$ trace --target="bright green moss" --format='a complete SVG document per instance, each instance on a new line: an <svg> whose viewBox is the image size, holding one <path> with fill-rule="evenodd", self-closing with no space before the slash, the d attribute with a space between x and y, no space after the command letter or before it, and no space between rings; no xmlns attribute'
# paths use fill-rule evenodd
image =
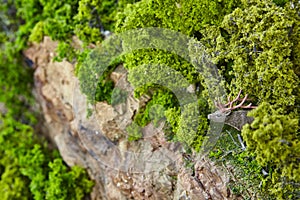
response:
<svg viewBox="0 0 300 200"><path fill-rule="evenodd" d="M33 29L31 34L30 35L28 40L32 42L40 42L42 41L45 34L44 31L44 22L41 21L37 23Z"/></svg>
<svg viewBox="0 0 300 200"><path fill-rule="evenodd" d="M75 26L75 31L76 35L78 35L81 40L87 42L93 42L100 41L103 39L101 33L104 29L102 19L100 16L100 6L103 2L100 0L95 0L91 1L85 0L81 0L79 3L78 13L74 18L77 22Z"/></svg>
<svg viewBox="0 0 300 200"><path fill-rule="evenodd" d="M116 15L117 11L121 10L129 3L136 2L133 0L123 0L118 2L114 0L95 0L91 1L83 0L74 0L61 1L53 0L49 1L39 0L31 0L27 1L23 0L18 0L10 4L14 4L17 10L17 16L26 22L18 29L16 44L19 50L25 47L28 40L32 42L40 42L43 38L43 36L50 36L52 40L60 41L62 43L57 50L59 60L65 57L70 61L72 61L79 56L80 56L81 52L76 52L71 45L72 40L72 36L76 35L80 40L84 42L84 46L102 41L104 32L107 30L113 30ZM69 48L62 48L63 46Z"/></svg>
<svg viewBox="0 0 300 200"><path fill-rule="evenodd" d="M165 111L165 115L167 119L168 123L169 122L172 132L175 133L178 131L179 124L181 111L180 108L181 107L173 107L175 108L170 108Z"/></svg>
<svg viewBox="0 0 300 200"><path fill-rule="evenodd" d="M293 194L293 196L297 194L292 192L296 189L293 185L286 187L282 187L278 182L282 183L284 185L288 182L300 183L300 166L299 162L300 156L300 143L298 131L299 131L299 119L288 115L283 115L271 105L268 103L262 103L258 108L250 112L249 115L255 118L254 122L250 125L243 126L242 134L247 144L248 151L255 153L256 159L261 166L268 166L273 168L275 172L270 175L273 186L269 188L268 184L264 186L267 188L279 198L282 199L289 193Z"/></svg>
<svg viewBox="0 0 300 200"><path fill-rule="evenodd" d="M128 3L133 3L137 0L123 0L119 1L111 0L80 0L79 3L78 12L74 18L76 22L74 27L75 34L83 41L87 43L96 43L102 41L104 37L103 35L105 31L114 31L117 12L123 9Z"/></svg>
<svg viewBox="0 0 300 200"><path fill-rule="evenodd" d="M150 64L152 63L156 65L157 64L161 64L171 68L172 69L181 72L180 74L189 82L191 83L195 83L200 81L200 75L197 73L195 68L189 63L185 60L179 56L172 53L169 53L163 50L144 49L125 54L124 64L125 68L129 69L129 77L130 75L130 70L134 70L132 71L139 70L138 66ZM134 77L128 79L134 86L135 84ZM140 94L147 92L140 89L136 91ZM163 76L158 73L157 72L157 76Z"/></svg>
<svg viewBox="0 0 300 200"><path fill-rule="evenodd" d="M133 4L128 5L123 12L118 14L118 20L116 24L116 32L124 32L133 29L138 28L155 27L166 28L178 31L189 36L193 36L197 38L201 38L200 30L207 25L218 24L222 21L224 15L228 14L236 7L240 4L240 1L231 0L227 1L179 1L171 0L167 1L157 0L152 1L148 0L144 0ZM186 80L191 84L199 85L200 94L203 89L201 85L203 80L192 65L177 55L158 49L141 49L124 55L124 65L129 71L129 80L134 86L138 80L134 79L136 71L139 70L139 66L145 65L153 63L158 64L163 64L181 73ZM188 115L194 111L186 112L186 116L179 116L178 109L169 105L167 107L163 104L173 130L177 132L177 138L183 142L187 142L198 150L199 150L207 128L208 128L206 116L207 110L201 113L200 121L200 125L194 124L189 124ZM139 112L135 119L137 123L143 126L148 123L150 119L148 113L150 108L154 101L150 101L143 112ZM151 83L135 89L136 97L140 96L148 91L152 87ZM165 76L158 72L156 76ZM179 125L181 120L182 127ZM133 71L134 75L130 76ZM170 117L176 113L177 115ZM172 101L176 101L174 98Z"/></svg>
<svg viewBox="0 0 300 200"><path fill-rule="evenodd" d="M5 115L0 115L0 199L6 200L15 199L45 199L47 194L52 200L51 189L63 195L67 193L67 196L56 196L56 199L81 199L90 192L93 184L89 179L85 171L81 168L76 167L68 168L62 161L58 153L54 153L50 151L42 138L36 136L32 128L37 119L30 109L33 102L31 91L33 74L30 68L30 61L26 64L20 50L24 49L29 33L30 28L34 20L30 18L36 15L39 20L40 4L44 2L32 1L26 3L19 1L5 1L1 6L0 15L1 19L5 19L4 24L0 23L1 42L0 47L0 57L1 61L0 66L0 102L5 104L7 111ZM20 23L18 18L16 12L24 19L30 20L20 27ZM40 23L35 31L40 31L43 27L43 23ZM31 36L35 39L41 39L42 35ZM49 166L47 165L54 160L57 164ZM57 182L64 184L59 186Z"/></svg>
<svg viewBox="0 0 300 200"><path fill-rule="evenodd" d="M165 1L161 0L142 0L140 2L127 6L124 11L118 15L118 20L116 24L116 32L121 32L135 28L152 27L156 27L167 28L178 31L184 34L197 37L202 27L208 24L217 24L221 22L224 15L229 14L235 8L239 6L240 2L239 0L206 1L200 0L193 1L191 0L178 1L172 0Z"/></svg>
<svg viewBox="0 0 300 200"><path fill-rule="evenodd" d="M299 16L287 8L282 8L277 6L270 1L251 1L252 4L248 5L245 9L237 9L229 15L226 16L220 27L211 28L203 33L207 37L203 40L206 45L211 48L210 52L217 64L226 72L228 68L233 69L228 73L235 78L232 78L229 87L234 97L240 89L254 97L260 102L264 101L281 106L284 111L290 106L295 105L295 100L299 94L299 77L296 75L298 50L293 51L300 41L291 35L290 30L293 26L298 31L299 21ZM299 35L298 32L293 34Z"/></svg>
<svg viewBox="0 0 300 200"><path fill-rule="evenodd" d="M18 36L17 41L20 49L25 47L29 35L32 35L30 40L39 42L39 41L43 35L48 35L54 40L64 40L70 38L73 33L73 16L77 13L78 1L59 1L53 0L49 1L37 0L32 0L26 1L22 0L18 0L14 2L16 7L18 17L27 22L20 26L17 35Z"/></svg>
<svg viewBox="0 0 300 200"><path fill-rule="evenodd" d="M81 57L85 56L84 52L82 52L79 50L74 49L70 43L72 41L60 41L58 44L56 51L57 55L55 56L53 60L56 61L60 62L64 59L66 59L70 62L74 62L76 57L81 56Z"/></svg>
<svg viewBox="0 0 300 200"><path fill-rule="evenodd" d="M55 159L53 162L49 163L49 167L51 170L49 173L49 181L47 185L46 193L45 198L48 199L55 199L66 200L64 199L79 200L84 199L85 195L91 192L91 187L93 186L93 182L87 179L87 175L85 171L81 168L76 166L72 168L72 171L69 171L63 163L63 159Z"/></svg>
<svg viewBox="0 0 300 200"><path fill-rule="evenodd" d="M0 184L3 192L0 195L1 199L17 199L21 198L28 199L43 199L47 198L54 199L81 199L90 192L93 185L93 182L89 180L87 174L82 168L76 167L69 169L62 163L62 159L56 154L50 152L44 144L34 135L31 127L16 121L11 115L5 115L0 118L2 123L0 126L0 153L1 157L0 162L0 166L5 166L1 174Z"/></svg>
<svg viewBox="0 0 300 200"><path fill-rule="evenodd" d="M181 141L182 143L186 143L196 151L199 152L203 141L208 129L208 122L206 117L209 111L208 104L206 100L202 98L199 98L198 103L192 103L184 107L186 112L182 112L180 107L173 107L169 108L165 111L165 115L172 129L173 133L176 133L175 141Z"/></svg>
<svg viewBox="0 0 300 200"><path fill-rule="evenodd" d="M15 165L15 163L4 163L5 165L4 171L1 175L1 179L0 183L1 189L1 199L6 200L15 199L26 200L30 198L31 196L29 191L28 186L29 181L25 178L27 177L22 176Z"/></svg>

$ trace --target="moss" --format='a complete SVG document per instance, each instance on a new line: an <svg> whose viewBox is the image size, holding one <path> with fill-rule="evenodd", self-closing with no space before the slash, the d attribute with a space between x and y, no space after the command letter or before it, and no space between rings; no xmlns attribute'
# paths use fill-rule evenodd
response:
<svg viewBox="0 0 300 200"><path fill-rule="evenodd" d="M199 0L193 1L189 0L181 1L170 0L166 1L160 0L144 0L127 6L123 12L119 13L116 25L116 32L120 32L131 29L149 27L156 27L167 28L181 32L190 36L197 35L203 26L210 24L216 24L220 23L225 15L229 13L240 4L239 0L208 1Z"/></svg>
<svg viewBox="0 0 300 200"><path fill-rule="evenodd" d="M200 39L205 45L227 81L226 86L234 97L241 88L253 98L253 103L269 102L285 120L289 119L293 125L286 129L285 134L297 136L298 124L296 120L299 95L299 55L298 51L299 37L299 17L296 10L298 3L294 1L294 9L289 6L284 6L282 2L275 1L280 7L276 6L272 1L242 1L242 4L235 4L241 7L234 10L230 2L226 2L229 9L217 9L218 3L211 1L209 6L204 2L186 2L158 1L143 1L127 7L123 13L119 14L116 31L121 32L135 28L140 28L152 26L172 29ZM181 72L191 83L202 84L201 77L194 74L191 65L170 53L155 49L143 49L126 55L124 62L130 73L138 71L140 66L150 63L162 63ZM189 129L196 124L189 124L189 119L193 114L194 108L185 116L180 118L180 108L172 107L165 112L173 131L176 132L176 138L180 141L184 141L199 150L207 127L205 127L206 115L203 114L202 123L204 127L200 128L204 133L198 133ZM257 154L251 149L251 145L258 147L271 141L270 134L264 133L266 127L256 130L267 139L263 142L246 140L249 147L251 161L242 161L247 155L236 155L233 160L241 161L238 166L244 170L254 170L259 177L259 170L263 162L268 162L265 156L281 157L275 153L261 154L265 151L269 151L267 146L274 147L274 145L267 145ZM262 177L259 179L267 185L269 177L273 177L272 187L275 195L279 198L296 195L291 193L294 189L287 187L280 187L281 179L275 177L279 177L283 166L277 166L273 164L269 169L277 172L268 176L264 182ZM297 165L293 162L283 174L296 178L297 176L291 174L297 173ZM281 130L276 121L269 123L273 134ZM146 93L151 84L136 89L137 96ZM250 128L247 134L249 138L253 137L255 130ZM280 152L281 147L275 147L272 151ZM289 159L283 158L279 161L290 163ZM219 15L214 17L214 10L218 10ZM249 177L250 183L257 177ZM207 10L201 12L201 6ZM265 115L266 111L261 111L261 115ZM259 127L264 121L258 121ZM299 139L295 138L295 147ZM269 187L265 187L265 191L270 191ZM135 80L128 79L134 84ZM206 19L207 12L210 16ZM255 166L250 166L253 161ZM257 156L261 155L261 161ZM184 19L184 23L179 22ZM258 161L254 160L256 156ZM242 189L240 187L236 192ZM205 26L207 24L212 26Z"/></svg>
<svg viewBox="0 0 300 200"><path fill-rule="evenodd" d="M175 1L171 0L167 1L155 0L153 1L143 0L134 4L129 4L123 11L118 14L118 19L116 23L116 33L123 32L132 29L150 27L158 27L171 29L196 38L202 38L200 31L207 25L218 24L223 20L224 15L228 14L240 4L240 1L231 0L227 1ZM198 74L192 65L178 55L159 49L141 49L124 55L124 65L129 71L129 80L134 86L138 80L133 79L136 77L136 71L140 70L140 66L152 63L159 64L163 64L172 69L179 71L187 81L191 84L199 85L200 92L205 88L201 86L202 81L202 77ZM184 116L178 116L179 112L178 105L174 107L175 99L170 98L174 105L165 107L173 131L176 131L176 138L182 141L187 142L198 150L200 149L202 138L205 134L208 127L206 117L207 111L201 112L200 125L195 127L188 120L183 118L194 112L191 110ZM142 113L140 111L135 118L140 125L148 124L150 119L148 113L149 109L155 100L148 103ZM146 94L149 88L154 87L151 83L135 89L136 97ZM155 73L159 76L165 76L160 73ZM182 123L182 127L180 127L179 123ZM176 113L173 117L171 115ZM190 131L195 128L193 132Z"/></svg>
<svg viewBox="0 0 300 200"><path fill-rule="evenodd" d="M289 8L282 8L277 6L270 1L250 1L250 3L245 5L245 9L238 8L230 14L225 17L220 27L210 28L209 30L203 31L203 35L208 35L202 40L210 49L209 51L214 58L214 60L225 73L229 67L232 69L229 74L233 76L228 87L235 97L240 89L254 97L259 103L264 101L277 105L282 108L283 112L290 111L290 108L294 106L295 100L299 95L298 88L299 82L299 78L296 74L298 63L295 59L298 53L294 52L295 45L298 46L299 41L289 33L290 27L299 27L299 17L294 11L290 11ZM226 32L228 36L222 36L222 31ZM293 33L297 35L299 39L299 33ZM230 62L233 64L226 65ZM252 12L252 15L247 14Z"/></svg>
<svg viewBox="0 0 300 200"><path fill-rule="evenodd" d="M159 120L163 118L164 118L164 110L171 108L173 108L178 104L173 94L169 91L165 89L156 89L158 90L154 90L152 96L151 100L147 103L145 107L140 108L137 114L135 115L134 120L138 125L143 127L148 124L152 119L153 121L156 126ZM158 112L155 112L155 108L156 110ZM160 105L161 107L157 106Z"/></svg>
<svg viewBox="0 0 300 200"><path fill-rule="evenodd" d="M68 197L63 198L57 195L58 199L81 199L90 192L94 182L89 180L87 174L83 169L78 167L68 168L62 161L58 153L54 153L49 150L44 139L34 134L33 127L37 119L31 108L34 102L31 91L33 85L32 78L33 76L31 66L25 62L21 52L25 46L28 36L30 28L34 22L33 16L36 14L38 19L39 7L42 2L30 1L26 4L22 1L6 1L1 4L0 16L6 19L4 24L0 24L0 32L2 36L3 43L0 44L0 56L1 60L0 69L0 102L4 103L7 110L6 114L0 114L0 155L1 177L0 181L1 193L1 199L45 199L46 194L51 194L50 190L54 190L58 193L63 194L68 193ZM20 19L17 15L22 15L22 19L27 19L26 23L22 24ZM40 22L37 29L41 29L44 25ZM54 165L48 166L52 161L58 164ZM31 36L40 39L41 35ZM57 184L57 182L63 183L63 187ZM55 172L55 177L48 178Z"/></svg>
<svg viewBox="0 0 300 200"><path fill-rule="evenodd" d="M128 93L127 91L117 88L113 88L115 89L112 92L112 99L111 103L113 106L123 103L125 103L127 99Z"/></svg>
<svg viewBox="0 0 300 200"><path fill-rule="evenodd" d="M10 1L8 1L7 4L1 4L1 16L6 19L4 24L0 23L0 32L2 36L3 42L0 43L0 57L1 61L0 66L0 102L4 102L9 111L15 115L20 115L14 117L21 118L27 118L28 112L25 111L32 101L32 99L27 97L31 96L32 78L32 71L29 66L25 66L23 61L21 52L19 52L17 42L16 44L17 36L13 33L18 30L18 27L20 22L15 19L16 16L14 4ZM24 113L21 116L20 113Z"/></svg>
<svg viewBox="0 0 300 200"><path fill-rule="evenodd" d="M91 193L91 187L93 186L93 182L90 181L86 178L87 176L86 172L81 168L77 166L73 167L72 171L68 171L67 167L62 163L62 159L55 159L53 162L49 163L49 167L51 170L49 173L49 182L47 186L45 198L48 199L69 199L80 200L84 198L86 194ZM62 190L61 188L66 188Z"/></svg>
<svg viewBox="0 0 300 200"><path fill-rule="evenodd" d="M103 39L105 30L115 31L119 33L138 28L160 27L174 30L195 38L191 45L203 42L226 80L225 87L234 97L241 88L252 97L252 102L260 106L250 114L256 119L253 124L245 126L242 133L248 147L248 153L234 152L229 160L240 169L238 178L246 183L246 187L257 180L262 181L262 188L280 198L296 198L296 187L299 180L299 127L300 123L299 116L300 91L299 87L300 67L300 46L299 1L293 0L293 7L284 0L246 0L215 0L211 1L195 0L176 1L172 0L142 0L102 1L96 0L64 1L25 0L9 1L0 6L4 12L0 12L1 26L0 40L2 41L0 55L2 60L0 78L0 85L3 90L0 94L0 100L5 102L14 120L21 119L33 124L34 117L25 111L23 104L30 105L30 98L20 98L17 94L22 94L22 97L30 97L30 70L21 66L21 51L26 45L27 41L40 41L45 34L59 41L57 61L66 57L71 62L78 61L76 72L81 82L81 89L88 97L90 102L105 101L115 104L125 101L126 94L119 90L113 90L114 85L109 76L116 63L124 62L125 67L129 70L129 81L134 85L138 85L135 91L136 97L151 93L151 100L136 114L134 123L128 127L129 140L133 141L142 138L140 126L144 126L152 120L157 125L161 119L167 119L169 133L167 137L175 141L185 142L197 151L201 148L202 141L208 128L207 116L209 108L206 98L207 94L202 76L198 74L191 64L178 55L159 49L144 49L133 51L114 63L114 56L102 61L101 55L116 55L115 50L107 48L98 58L99 52L91 53L87 46L91 43L99 44ZM154 91L155 83L150 83L142 86L143 80L133 75L144 71L143 66L152 63L165 66L182 74L186 82L176 82L177 86L184 89L191 84L196 85L198 102L179 104L174 94L162 87ZM21 188L30 182L46 180L44 175L34 179L30 171L17 172L19 167L14 165L1 174L14 174L19 177L15 183ZM68 173L58 160L51 164L53 170L58 169L52 175L55 185L60 185L70 175L60 176L60 172ZM233 147L228 143L224 143L222 147L211 153L217 158L222 158L228 151L227 147ZM74 50L71 39L74 34L84 42L84 49ZM40 152L42 146L31 148L29 156L36 155L37 161L45 159ZM47 194L56 198L64 198L66 191L59 193L54 185ZM238 194L242 194L245 187L231 182L231 189ZM269 174L265 179L258 174L262 166L268 170ZM165 80L163 70L154 70L157 78ZM30 195L28 190L19 189L15 195ZM10 17L7 12L17 13L17 17ZM91 74L91 69L96 70L98 74ZM189 55L195 59L197 55Z"/></svg>
<svg viewBox="0 0 300 200"><path fill-rule="evenodd" d="M143 134L142 132L142 128L140 126L133 122L133 123L126 127L128 141L136 141L142 138Z"/></svg>
<svg viewBox="0 0 300 200"><path fill-rule="evenodd" d="M240 142L238 137L241 133L235 129L225 124L222 133L216 145L210 153L209 158L222 168L229 173L230 179L228 185L229 189L238 197L245 199L249 199L253 198L258 199L277 199L266 190L262 190L262 183L265 182L265 177L262 173L262 168L256 160L254 154L243 150Z"/></svg>
<svg viewBox="0 0 300 200"><path fill-rule="evenodd" d="M31 42L38 42L38 43L42 41L45 34L44 31L44 22L41 21L37 23L33 29L31 34L30 35L28 40Z"/></svg>
<svg viewBox="0 0 300 200"><path fill-rule="evenodd" d="M282 7L287 3L290 1L288 0L273 0L273 2L277 5Z"/></svg>
<svg viewBox="0 0 300 200"><path fill-rule="evenodd" d="M75 52L74 48L70 45L72 41L72 36L76 35L82 42L83 40L85 46L102 41L104 37L105 30L113 30L116 13L124 8L129 3L136 2L133 0L124 0L120 1L110 0L101 1L97 0L90 1L84 0L79 0L71 1L73 0L64 1L50 0L52 1L34 0L27 1L21 0L14 1L16 2L8 1L15 6L17 11L17 16L25 22L18 30L16 42L19 50L25 47L28 41L35 42L40 42L45 35L50 36L52 40L61 41L60 47L57 50L59 60L65 57L72 61L78 56L80 56L80 52L70 54L69 51Z"/></svg>
<svg viewBox="0 0 300 200"><path fill-rule="evenodd" d="M3 190L3 194L2 199L17 199L22 198L27 199L31 198L38 199L52 198L61 199L82 199L84 195L88 194L93 186L93 182L89 180L85 171L77 166L69 169L65 164L63 164L59 154L50 152L43 140L34 135L32 127L21 123L15 120L11 115L8 114L0 117L2 123L0 127L0 156L1 154L0 164L5 167L1 175L0 185ZM53 197L53 192L57 194Z"/></svg>
<svg viewBox="0 0 300 200"><path fill-rule="evenodd" d="M117 12L122 10L128 3L133 3L138 1L136 0L123 0L119 1L113 0L80 0L79 3L78 13L74 18L76 22L75 29L75 34L83 41L87 43L94 43L98 42L102 40L104 36L103 35L106 30L114 31L115 24Z"/></svg>
<svg viewBox="0 0 300 200"><path fill-rule="evenodd" d="M249 113L248 115L254 117L254 122L250 125L244 126L242 133L248 146L248 150L254 153L258 162L262 166L269 166L274 169L274 173L271 174L272 179L270 181L273 185L271 191L279 197L282 198L288 193L292 192L296 188L283 187L277 183L292 182L300 182L300 166L299 162L300 156L299 146L300 146L299 136L297 136L297 131L299 131L299 119L288 115L283 115L271 105L267 103L262 103L257 109ZM283 178L286 181L282 182Z"/></svg>
<svg viewBox="0 0 300 200"><path fill-rule="evenodd" d="M277 6L271 1L244 1L244 6L235 10L230 14L226 16L220 26L211 27L202 32L204 36L203 41L208 48L210 53L222 72L227 82L227 89L235 96L237 92L241 89L246 93L250 94L253 103L258 103L259 107L249 114L255 118L254 122L250 125L245 126L243 130L243 136L250 152L254 154L259 165L265 167L270 167L273 171L264 182L264 190L272 193L278 198L284 199L291 195L295 199L296 192L295 185L291 184L284 184L283 178L287 182L299 182L299 178L296 174L299 170L299 153L297 149L299 144L299 108L299 73L298 75L299 55L298 49L299 43L299 16L296 10L290 6L281 7ZM295 2L295 7L299 4Z"/></svg>

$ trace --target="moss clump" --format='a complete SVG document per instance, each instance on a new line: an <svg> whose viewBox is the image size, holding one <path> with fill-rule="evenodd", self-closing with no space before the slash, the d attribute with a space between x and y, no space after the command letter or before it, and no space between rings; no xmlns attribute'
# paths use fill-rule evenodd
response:
<svg viewBox="0 0 300 200"><path fill-rule="evenodd" d="M7 111L5 114L0 114L0 194L1 199L7 200L14 199L82 199L91 192L93 182L89 180L86 172L81 168L77 166L69 168L63 163L62 159L57 152L50 151L46 145L45 140L35 135L32 127L37 120L31 109L33 98L31 94L32 80L31 62L23 58L21 51L25 46L28 35L28 27L32 27L33 20L22 25L20 18L16 15L23 15L22 18L27 19L34 20L33 15L39 12L39 7L32 7L34 2L35 6L39 5L38 2L29 1L26 5L21 1L5 1L0 6L0 17L4 19L5 24L0 23L0 33L1 37L0 52L0 57L1 61L0 68L0 102L4 104Z"/></svg>
<svg viewBox="0 0 300 200"><path fill-rule="evenodd" d="M113 81L107 78L104 80L100 80L98 83L96 91L95 100L98 101L105 101L110 104L111 104L112 93L113 91L114 85Z"/></svg>
<svg viewBox="0 0 300 200"><path fill-rule="evenodd" d="M3 102L8 109L11 114L14 114L16 118L25 120L29 120L28 112L25 111L32 101L32 99L26 97L31 96L32 78L32 71L28 65L23 65L25 64L22 58L23 58L21 52L18 50L17 37L15 33L18 31L18 27L21 23L16 18L16 9L12 1L8 1L0 5L0 33L1 37L0 46L0 89L0 102Z"/></svg>
<svg viewBox="0 0 300 200"><path fill-rule="evenodd" d="M248 151L253 152L255 155L256 159L260 165L265 167L268 166L273 168L273 172L270 176L273 187L265 186L272 193L276 194L277 198L285 199L289 196L296 197L296 188L289 186L287 187L283 185L288 182L300 183L300 166L299 162L300 154L299 146L300 148L299 131L299 119L292 116L280 114L274 107L268 103L262 103L258 108L250 112L249 115L255 118L254 122L250 125L243 126L242 134L248 146ZM283 188L279 183L282 183Z"/></svg>
<svg viewBox="0 0 300 200"><path fill-rule="evenodd" d="M299 6L299 2L294 2L294 7L287 4L283 7L276 6L272 1L253 1L243 1L244 6L236 9L230 14L224 17L223 22L218 26L211 27L203 31L203 40L215 62L220 68L227 82L227 89L235 96L241 88L253 97L253 102L259 104L259 107L249 114L255 118L253 123L244 127L242 134L246 141L249 152L255 155L259 165L266 167L270 167L272 170L265 182L265 190L273 193L278 198L295 198L297 194L296 191L296 184L286 184L300 181L297 173L299 173L299 151L295 149L299 147L299 85L300 81L299 76L299 41L300 35L298 10L294 9Z"/></svg>
<svg viewBox="0 0 300 200"><path fill-rule="evenodd" d="M133 123L126 127L126 130L128 135L127 138L128 136L128 141L136 141L142 138L143 134L142 132L142 128L140 126L133 122Z"/></svg>
<svg viewBox="0 0 300 200"><path fill-rule="evenodd" d="M116 24L116 32L122 32L131 29L149 27L156 27L167 28L178 31L189 36L200 36L200 31L205 25L219 24L225 15L230 13L241 4L239 0L224 0L220 1L216 0L211 1L205 0L198 0L194 1L190 0L180 1L170 0L166 1L160 0L143 0L137 3L128 5L123 12L120 12L118 16L118 20Z"/></svg>
<svg viewBox="0 0 300 200"><path fill-rule="evenodd" d="M178 31L189 36L193 36L199 39L202 37L201 31L206 25L219 24L222 20L224 16L234 10L241 2L237 0L219 1L179 1L171 0L167 1L157 0L151 1L144 0L127 6L124 11L119 13L115 29L117 33L124 32L129 30L138 28L155 27L166 28ZM139 80L131 79L131 74L139 70L140 66L152 63L164 65L178 71L190 84L194 84L199 86L199 96L204 89L201 85L202 78L191 64L179 56L175 54L159 49L140 49L124 55L124 65L129 71L129 81L134 85ZM162 104L166 110L172 129L177 133L176 138L183 142L187 142L198 150L199 150L206 131L208 122L206 117L207 111L201 113L200 121L200 125L189 126L188 120L182 116L178 104L176 105L176 98L169 98L170 103L166 104ZM142 113L140 111L135 119L137 123L143 126L149 122L149 118L148 111L155 100L151 100ZM147 83L144 87L138 87L135 91L138 96L147 93L148 89L155 86ZM157 96L168 96L166 93L162 93ZM189 112L186 111L186 115L193 114L192 110ZM190 128L195 129L193 134L190 132ZM156 74L160 77L160 72Z"/></svg>
<svg viewBox="0 0 300 200"><path fill-rule="evenodd" d="M155 120L153 121L157 126L158 121L163 118L165 117L164 110L166 109L174 107L178 104L174 96L170 91L163 89L160 89L153 91L152 98L146 105L145 107L140 108L137 114L135 115L134 120L138 125L143 127L148 124L151 120ZM154 112L155 107L158 109L157 112ZM156 105L161 105L162 107L160 108Z"/></svg>
<svg viewBox="0 0 300 200"><path fill-rule="evenodd" d="M16 121L11 115L7 114L0 118L1 123L0 128L0 166L2 166L0 184L2 192L0 196L4 199L32 199L30 198L39 199L81 199L86 195L90 193L93 185L93 182L89 180L86 172L81 168L77 166L73 167L70 169L65 165L57 152L51 152L43 142L34 135L32 127Z"/></svg>
<svg viewBox="0 0 300 200"><path fill-rule="evenodd" d="M81 54L81 50L75 50L72 44L72 38L74 35L84 42L84 46L102 41L106 31L112 31L114 27L116 13L124 8L129 3L134 3L136 0L123 0L119 1L111 0L94 0L90 1L84 0L72 0L62 1L52 0L48 1L40 0L21 0L13 1L9 0L8 3L14 5L17 12L17 17L25 22L18 30L16 44L19 50L25 47L28 41L33 42L41 42L44 36L50 36L52 40L59 41L59 47L57 50L58 55L57 59L60 60L66 58L70 61L74 61Z"/></svg>
<svg viewBox="0 0 300 200"><path fill-rule="evenodd" d="M106 30L114 31L117 12L122 10L127 4L137 2L137 0L123 0L119 1L111 0L80 0L79 3L78 13L74 18L76 22L74 31L77 36L83 41L87 43L96 43L101 41Z"/></svg>
<svg viewBox="0 0 300 200"><path fill-rule="evenodd" d="M255 154L245 150L242 145L245 145L245 141L240 141L239 136L241 139L241 133L235 129L225 124L222 133L216 145L212 150L209 155L210 159L211 159L222 167L229 173L230 180L228 186L236 197L236 198L251 199L278 199L275 197L277 196L269 192L268 188L272 188L274 186L269 182L270 173L272 173L272 168L269 166L261 166L255 158ZM264 175L262 171L268 171L269 175Z"/></svg>
<svg viewBox="0 0 300 200"><path fill-rule="evenodd" d="M251 3L245 3L245 8L238 8L224 18L222 24L218 27L210 28L204 31L203 35L207 35L203 40L206 45L210 48L210 52L214 59L225 74L228 70L231 77L228 86L234 97L241 88L247 93L255 97L258 103L265 101L276 105L281 108L283 112L288 112L290 107L292 110L295 103L295 99L299 98L299 74L297 77L298 61L298 57L299 51L295 49L299 44L299 17L296 11L288 7L283 8L277 6L271 1L266 0L264 1L248 1ZM291 31L292 26L294 31Z"/></svg>

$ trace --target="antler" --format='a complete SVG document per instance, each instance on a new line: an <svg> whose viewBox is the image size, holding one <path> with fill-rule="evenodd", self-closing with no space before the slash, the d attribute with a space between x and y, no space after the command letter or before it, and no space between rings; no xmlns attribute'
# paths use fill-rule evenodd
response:
<svg viewBox="0 0 300 200"><path fill-rule="evenodd" d="M225 112L233 110L239 108L250 109L258 107L256 106L252 106L252 103L249 104L245 106L243 105L248 99L248 94L246 94L244 98L240 98L242 90L240 90L237 97L231 101L229 96L228 99L228 103L224 104L220 103L220 101L216 102L215 103L216 107L218 107L220 111L224 113ZM236 102L241 102L237 105L233 106L233 104ZM230 107L227 107L228 106Z"/></svg>

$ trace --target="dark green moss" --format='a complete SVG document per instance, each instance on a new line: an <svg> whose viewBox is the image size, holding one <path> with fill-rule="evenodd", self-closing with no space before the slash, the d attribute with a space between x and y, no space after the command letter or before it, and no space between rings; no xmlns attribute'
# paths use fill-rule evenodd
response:
<svg viewBox="0 0 300 200"><path fill-rule="evenodd" d="M165 117L164 110L166 110L170 108L173 108L178 105L178 102L177 102L175 97L171 92L167 90L162 88L163 89L158 89L153 91L151 99L146 105L145 107L140 108L137 114L135 115L134 120L138 125L143 127L153 120L154 124L157 125L158 121L159 121ZM159 105L163 107L160 107L160 108L156 105ZM155 111L155 106L158 110Z"/></svg>

